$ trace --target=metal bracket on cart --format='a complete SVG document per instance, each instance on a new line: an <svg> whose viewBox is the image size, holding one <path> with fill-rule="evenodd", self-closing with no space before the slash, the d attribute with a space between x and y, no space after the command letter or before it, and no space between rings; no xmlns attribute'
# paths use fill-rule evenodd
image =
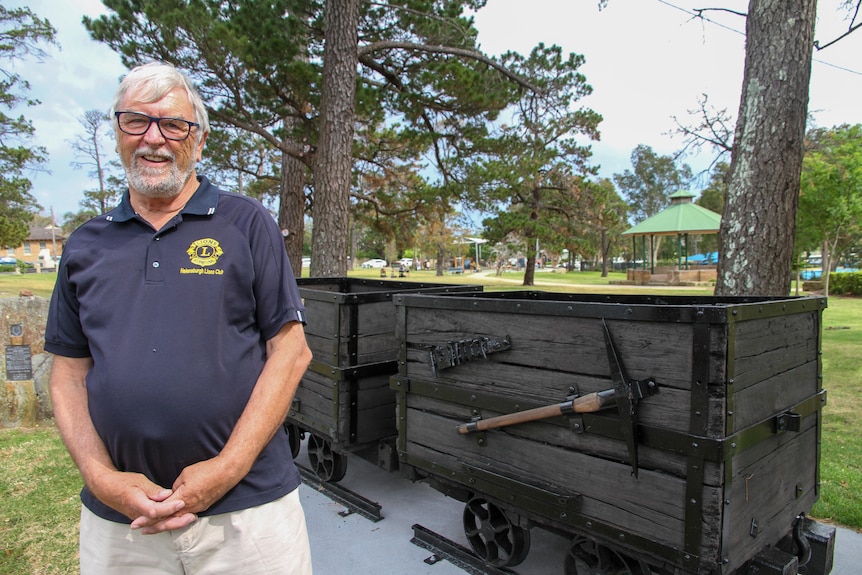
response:
<svg viewBox="0 0 862 575"><path fill-rule="evenodd" d="M484 431L479 431L481 432L476 433L476 441L479 446L483 447L487 446L487 440L486 435ZM473 416L471 419L471 423L476 424L482 419L480 414L479 414L478 410L473 410Z"/></svg>
<svg viewBox="0 0 862 575"><path fill-rule="evenodd" d="M602 318L602 323L605 339L611 377L614 384L615 398L621 422L623 438L625 438L633 477L638 478L638 437L637 414L636 408L638 401L657 392L658 388L652 379L643 382L630 380L615 347L606 321Z"/></svg>
<svg viewBox="0 0 862 575"><path fill-rule="evenodd" d="M581 413L570 413L568 416L569 426L572 432L578 434L583 433L585 430L584 419ZM574 387L569 387L569 394L566 398L566 403L574 406L574 402L580 395Z"/></svg>
<svg viewBox="0 0 862 575"><path fill-rule="evenodd" d="M789 411L775 416L774 421L774 432L779 433L785 431L799 432L801 427L800 424L802 417L800 414Z"/></svg>
<svg viewBox="0 0 862 575"><path fill-rule="evenodd" d="M797 516L791 532L774 547L766 547L747 562L747 573L756 573L766 575L782 575L789 573L803 572L812 575L827 575L832 571L836 528L808 519L804 513Z"/></svg>

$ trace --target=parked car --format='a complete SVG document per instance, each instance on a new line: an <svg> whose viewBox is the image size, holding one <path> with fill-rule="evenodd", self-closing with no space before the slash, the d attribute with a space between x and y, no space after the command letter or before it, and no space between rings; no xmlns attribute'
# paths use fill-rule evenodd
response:
<svg viewBox="0 0 862 575"><path fill-rule="evenodd" d="M399 264L404 267L408 268L412 268L413 264L413 258L403 258L400 260L398 260L398 264Z"/></svg>
<svg viewBox="0 0 862 575"><path fill-rule="evenodd" d="M305 256L303 257L302 258L302 268L306 268L310 267L311 260L311 256Z"/></svg>
<svg viewBox="0 0 862 575"><path fill-rule="evenodd" d="M14 257L0 257L0 265L16 265L18 260Z"/></svg>
<svg viewBox="0 0 862 575"><path fill-rule="evenodd" d="M375 258L366 261L361 264L361 267L366 269L371 268L383 268L387 266L387 261L383 259Z"/></svg>

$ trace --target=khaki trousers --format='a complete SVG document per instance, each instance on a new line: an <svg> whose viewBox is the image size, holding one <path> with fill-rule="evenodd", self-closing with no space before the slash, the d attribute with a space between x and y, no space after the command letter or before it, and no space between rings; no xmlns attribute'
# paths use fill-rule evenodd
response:
<svg viewBox="0 0 862 575"><path fill-rule="evenodd" d="M80 534L80 559L81 575L235 575L239 574L312 575L311 558L304 514L297 489L280 499L270 503L236 512L198 518L194 523L182 529L145 536L127 525L101 519L82 506Z"/></svg>

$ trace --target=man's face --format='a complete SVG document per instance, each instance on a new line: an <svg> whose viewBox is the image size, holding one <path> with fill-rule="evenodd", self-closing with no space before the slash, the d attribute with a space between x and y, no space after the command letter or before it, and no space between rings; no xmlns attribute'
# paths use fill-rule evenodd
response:
<svg viewBox="0 0 862 575"><path fill-rule="evenodd" d="M195 163L200 160L205 138L198 139L197 128L193 128L189 137L181 141L168 140L163 137L156 123L152 123L145 134L136 136L117 131L117 149L126 172L129 186L132 191L151 198L169 198L177 195L194 179ZM156 102L144 103L138 100L136 91L130 91L116 110L137 112L156 117L169 117L195 121L193 109L184 90L177 87Z"/></svg>

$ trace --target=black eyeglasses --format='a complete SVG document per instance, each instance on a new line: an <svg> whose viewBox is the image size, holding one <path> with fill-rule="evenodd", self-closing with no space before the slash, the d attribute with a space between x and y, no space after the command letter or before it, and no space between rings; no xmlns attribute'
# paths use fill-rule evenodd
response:
<svg viewBox="0 0 862 575"><path fill-rule="evenodd" d="M124 133L137 136L145 134L149 129L152 123L156 123L159 130L163 137L169 140L180 141L185 140L190 134L191 128L200 126L197 123L177 118L163 117L153 117L142 113L125 111L119 111L114 113L117 119L119 128Z"/></svg>

